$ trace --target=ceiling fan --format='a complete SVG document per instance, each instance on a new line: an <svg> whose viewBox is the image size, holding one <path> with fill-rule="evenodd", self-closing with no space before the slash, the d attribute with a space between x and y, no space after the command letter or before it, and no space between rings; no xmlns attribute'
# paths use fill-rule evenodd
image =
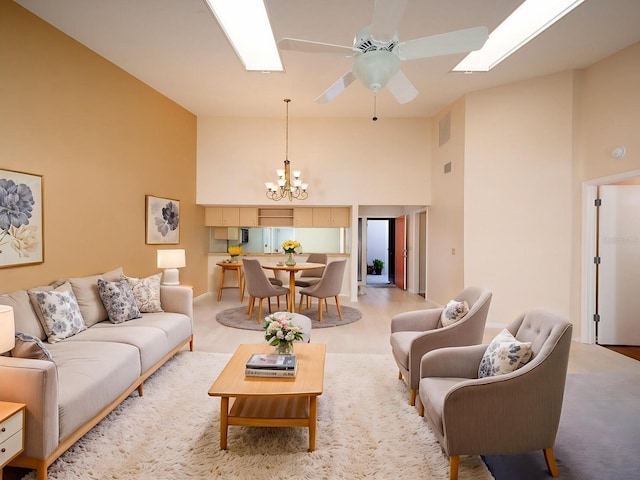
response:
<svg viewBox="0 0 640 480"><path fill-rule="evenodd" d="M372 24L363 28L356 34L352 47L292 38L283 38L277 43L281 49L315 53L333 53L346 54L354 59L352 69L335 82L316 99L316 103L329 103L343 91L357 78L368 88L375 92L386 86L399 103L408 103L418 95L418 91L400 69L401 61L467 52L480 49L489 37L487 27L477 27L424 37L403 42L399 40L398 27L404 13L408 0L375 0Z"/></svg>

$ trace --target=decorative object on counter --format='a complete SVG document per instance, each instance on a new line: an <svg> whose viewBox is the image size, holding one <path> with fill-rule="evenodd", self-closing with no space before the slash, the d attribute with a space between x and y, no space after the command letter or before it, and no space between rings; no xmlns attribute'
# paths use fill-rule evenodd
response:
<svg viewBox="0 0 640 480"><path fill-rule="evenodd" d="M177 200L155 197L150 195L146 195L146 244L179 244L179 208L180 202Z"/></svg>
<svg viewBox="0 0 640 480"><path fill-rule="evenodd" d="M239 245L234 245L236 246L231 246L228 248L228 252L230 256L230 261L234 263L239 261L238 257L242 254L242 247Z"/></svg>
<svg viewBox="0 0 640 480"><path fill-rule="evenodd" d="M276 354L282 354L293 355L293 341L302 341L303 337L302 328L293 324L291 316L288 312L277 312L264 318L264 322L265 338L269 344L275 347Z"/></svg>
<svg viewBox="0 0 640 480"><path fill-rule="evenodd" d="M164 268L163 281L163 285L179 285L179 273L178 268L182 268L186 266L185 251L184 249L166 249L157 251L157 268Z"/></svg>
<svg viewBox="0 0 640 480"><path fill-rule="evenodd" d="M301 171L293 171L293 180L291 176L290 163L288 156L288 110L290 99L284 99L286 106L286 143L284 169L276 169L278 179L276 183L270 182L265 183L267 190L266 195L270 200L278 201L287 198L291 201L294 199L303 200L308 197L308 184L300 181Z"/></svg>
<svg viewBox="0 0 640 480"><path fill-rule="evenodd" d="M0 268L4 267L28 265L42 263L44 259L43 238L43 213L42 176L8 170L0 169Z"/></svg>
<svg viewBox="0 0 640 480"><path fill-rule="evenodd" d="M282 247L287 256L285 263L288 266L292 266L296 265L294 254L301 252L301 246L299 242L295 240L287 240L283 242Z"/></svg>

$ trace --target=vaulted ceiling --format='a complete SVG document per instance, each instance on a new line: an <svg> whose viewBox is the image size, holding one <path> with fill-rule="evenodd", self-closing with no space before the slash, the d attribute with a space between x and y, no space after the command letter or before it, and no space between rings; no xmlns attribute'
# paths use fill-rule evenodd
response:
<svg viewBox="0 0 640 480"><path fill-rule="evenodd" d="M290 115L301 117L371 117L375 94L357 81L328 105L313 102L330 84L351 69L352 60L336 54L314 54L282 50L281 55L285 73L246 72L214 17L202 0L14 0L19 4L195 114L201 116L282 116L284 112L283 98L291 98ZM420 92L411 103L401 105L384 89L377 94L376 104L378 117L427 117L468 92L570 69L584 68L640 40L640 0L588 0L491 71L469 75L450 71L465 55L460 54L402 62L402 70ZM276 39L290 37L351 46L356 32L372 22L374 0L265 0ZM522 0L410 0L399 28L400 40L407 40L482 25L491 31L519 5Z"/></svg>

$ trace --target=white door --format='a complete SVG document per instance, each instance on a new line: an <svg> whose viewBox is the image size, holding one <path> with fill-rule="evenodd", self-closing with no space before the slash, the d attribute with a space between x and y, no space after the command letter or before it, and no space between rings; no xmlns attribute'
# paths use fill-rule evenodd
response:
<svg viewBox="0 0 640 480"><path fill-rule="evenodd" d="M601 204L598 215L598 254L601 262L598 268L598 293L597 298L600 321L598 325L598 343L604 345L640 345L640 186L634 185L600 186Z"/></svg>

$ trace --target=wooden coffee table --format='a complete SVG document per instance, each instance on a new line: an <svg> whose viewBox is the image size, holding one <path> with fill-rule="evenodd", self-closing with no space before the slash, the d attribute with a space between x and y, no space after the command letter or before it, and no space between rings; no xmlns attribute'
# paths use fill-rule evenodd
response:
<svg viewBox="0 0 640 480"><path fill-rule="evenodd" d="M273 353L273 347L266 344L241 344L208 391L209 396L221 396L220 419L220 449L227 449L227 440L228 426L235 425L266 427L309 427L309 451L315 451L315 443L317 416L317 397L322 394L323 388L326 344L296 343L294 348L298 364L296 377L292 378L245 377L245 364L253 353Z"/></svg>

